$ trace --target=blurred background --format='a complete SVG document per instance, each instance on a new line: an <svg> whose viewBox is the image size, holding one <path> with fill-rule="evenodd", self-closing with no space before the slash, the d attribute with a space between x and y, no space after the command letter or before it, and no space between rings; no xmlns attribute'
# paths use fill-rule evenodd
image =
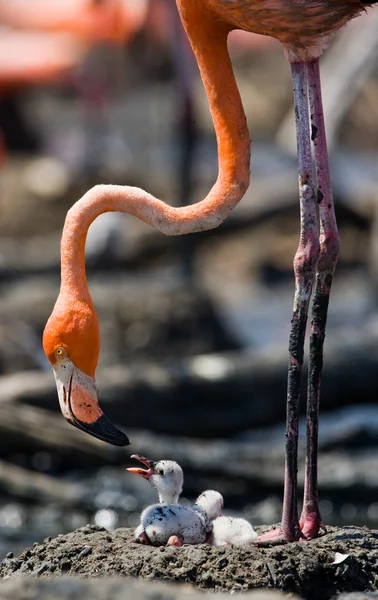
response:
<svg viewBox="0 0 378 600"><path fill-rule="evenodd" d="M178 460L185 472L184 502L211 486L224 494L227 513L243 514L255 524L277 522L280 517L283 479L287 349L294 288L292 265L299 235L299 212L290 69L278 42L238 31L231 34L229 46L252 137L251 186L241 203L219 229L179 239L166 237L128 215L114 213L100 217L90 228L87 244L87 261L90 289L100 318L102 347L97 377L102 408L132 439L129 449L113 448L70 427L60 415L53 375L41 348L41 334L59 291L59 244L66 211L93 184L107 182L140 186L170 203L181 205L203 198L217 177L217 156L213 128L200 78L171 0L0 0L0 514L0 554L20 550L29 543L93 522L106 527L137 526L141 508L156 499L148 483L125 472L131 453ZM341 237L341 254L332 293L326 343L320 430L320 493L324 524L378 524L378 114L378 10L371 10L339 33L322 59L324 97L336 207ZM304 424L302 420L299 481L303 484Z"/></svg>

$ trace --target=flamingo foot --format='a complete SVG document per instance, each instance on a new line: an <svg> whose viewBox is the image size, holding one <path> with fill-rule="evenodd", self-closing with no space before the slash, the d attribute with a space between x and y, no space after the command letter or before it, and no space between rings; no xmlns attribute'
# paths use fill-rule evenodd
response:
<svg viewBox="0 0 378 600"><path fill-rule="evenodd" d="M327 533L327 528L323 525L319 511L303 511L300 520L300 526L302 534L302 541L311 540L321 536Z"/></svg>
<svg viewBox="0 0 378 600"><path fill-rule="evenodd" d="M181 536L173 535L168 540L167 544L170 546L178 547L182 547L184 542L183 538Z"/></svg>
<svg viewBox="0 0 378 600"><path fill-rule="evenodd" d="M298 541L301 537L301 532L296 533L282 528L278 528L265 533L256 539L256 544L261 546L274 545L284 544L290 542Z"/></svg>

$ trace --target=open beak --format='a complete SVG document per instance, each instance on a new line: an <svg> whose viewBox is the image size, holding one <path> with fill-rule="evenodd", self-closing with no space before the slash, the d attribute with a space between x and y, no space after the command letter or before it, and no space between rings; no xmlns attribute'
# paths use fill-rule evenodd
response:
<svg viewBox="0 0 378 600"><path fill-rule="evenodd" d="M130 457L137 460L147 467L147 469L139 468L127 468L126 470L132 473L139 475L148 480L150 476L154 473L154 461L152 461L142 456L137 454L134 454Z"/></svg>
<svg viewBox="0 0 378 600"><path fill-rule="evenodd" d="M69 423L89 434L107 443L118 446L124 446L130 443L128 437L114 426L112 422L107 418L99 406L96 386L94 380L71 364L72 368L65 368L63 374L60 370L54 371L57 387L60 405L63 415Z"/></svg>

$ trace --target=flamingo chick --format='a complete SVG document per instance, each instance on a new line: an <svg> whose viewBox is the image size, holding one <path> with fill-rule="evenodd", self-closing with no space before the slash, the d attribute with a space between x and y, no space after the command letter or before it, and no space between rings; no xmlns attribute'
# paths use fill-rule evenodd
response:
<svg viewBox="0 0 378 600"><path fill-rule="evenodd" d="M241 547L253 543L257 540L257 535L251 524L246 519L229 516L222 516L223 504L223 497L219 493L212 490L206 490L196 499L196 504L200 506L205 510L212 522L213 529L208 541L212 546L230 546Z"/></svg>
<svg viewBox="0 0 378 600"><path fill-rule="evenodd" d="M206 542L212 530L211 520L202 506L196 504L190 507L177 504L183 487L183 473L181 468L176 462L167 460L153 461L139 455L131 456L143 464L148 468L127 468L129 472L137 474L146 479L157 491L159 498L159 504L155 504L148 507L141 513L141 524L135 529L135 536L141 543L157 546L166 544L179 547L185 544L197 544Z"/></svg>
<svg viewBox="0 0 378 600"><path fill-rule="evenodd" d="M209 542L214 546L229 546L240 547L254 543L257 541L257 534L250 523L246 519L230 516L220 516L213 521L213 531Z"/></svg>

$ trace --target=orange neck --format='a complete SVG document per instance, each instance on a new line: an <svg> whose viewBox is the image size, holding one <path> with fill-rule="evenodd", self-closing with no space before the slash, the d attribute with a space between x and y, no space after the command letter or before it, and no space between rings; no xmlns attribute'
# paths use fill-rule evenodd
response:
<svg viewBox="0 0 378 600"><path fill-rule="evenodd" d="M225 23L207 7L205 0L176 0L182 21L196 58L207 95L217 138L219 171L216 190L219 195L219 204L223 202L225 193L231 193L232 188L239 188L239 201L249 185L250 155L250 139L245 116L240 96L234 76L227 48L227 37L232 28L229 24Z"/></svg>
<svg viewBox="0 0 378 600"><path fill-rule="evenodd" d="M182 207L169 206L141 189L127 186L102 185L92 188L68 212L63 232L61 248L61 266L62 288L75 297L90 299L85 277L85 242L89 225L101 214L110 210L130 213L168 235L177 235L214 228L222 222L243 196L249 184L250 150L250 140L244 112L227 50L227 37L231 27L219 21L203 7L203 0L177 0L182 20L196 56L208 98L217 138L219 171L217 181L205 199L193 205Z"/></svg>

